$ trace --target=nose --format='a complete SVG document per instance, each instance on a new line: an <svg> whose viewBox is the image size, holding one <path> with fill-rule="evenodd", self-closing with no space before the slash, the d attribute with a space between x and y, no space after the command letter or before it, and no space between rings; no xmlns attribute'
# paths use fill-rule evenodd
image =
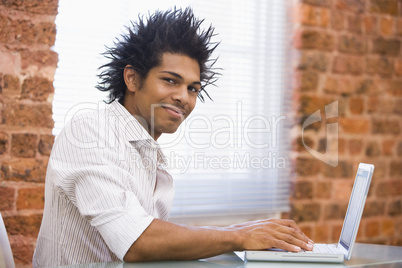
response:
<svg viewBox="0 0 402 268"><path fill-rule="evenodd" d="M187 87L183 85L177 88L172 95L172 99L177 102L182 103L180 104L185 105L189 103L189 96L188 92Z"/></svg>

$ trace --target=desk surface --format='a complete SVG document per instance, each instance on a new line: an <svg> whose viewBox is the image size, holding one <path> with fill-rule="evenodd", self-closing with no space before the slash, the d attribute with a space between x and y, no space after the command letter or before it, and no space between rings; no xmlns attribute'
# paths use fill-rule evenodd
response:
<svg viewBox="0 0 402 268"><path fill-rule="evenodd" d="M229 267L237 267L235 268L247 267L251 268L256 267L308 267L329 267L333 268L344 267L375 267L379 268L392 267L402 267L402 247L380 245L364 244L357 243L354 247L352 259L342 264L305 263L298 263L262 262L244 262L233 253L229 253L206 259L194 261L179 261L161 262L139 263L125 263L121 262L107 263L99 263L82 265L66 266L63 267L80 268L86 267L97 268L125 268L148 267L169 267L173 268L190 267L200 268Z"/></svg>

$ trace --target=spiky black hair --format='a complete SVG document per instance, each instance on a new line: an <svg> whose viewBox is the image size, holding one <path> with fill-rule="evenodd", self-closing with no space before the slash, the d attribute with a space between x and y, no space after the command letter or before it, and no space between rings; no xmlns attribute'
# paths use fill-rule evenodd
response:
<svg viewBox="0 0 402 268"><path fill-rule="evenodd" d="M204 101L203 92L211 99L207 92L205 91L205 87L215 83L219 74L215 72L213 66L217 59L211 61L210 56L219 43L212 43L211 39L214 35L214 28L210 25L207 30L201 30L200 26L204 20L200 20L195 17L191 8L188 7L184 10L175 8L164 12L158 11L148 17L144 23L144 17L138 16L138 22L131 22L131 27L127 27L128 33L121 36L123 38L114 43L114 47L108 48L104 54L110 61L98 69L103 69L99 76L100 81L96 87L100 90L109 92L109 103L116 99L123 103L126 90L126 86L123 75L125 66L130 65L139 75L142 82L145 79L149 71L160 64L163 53L169 52L188 56L197 61L200 67L200 75L202 86L198 96L201 101Z"/></svg>

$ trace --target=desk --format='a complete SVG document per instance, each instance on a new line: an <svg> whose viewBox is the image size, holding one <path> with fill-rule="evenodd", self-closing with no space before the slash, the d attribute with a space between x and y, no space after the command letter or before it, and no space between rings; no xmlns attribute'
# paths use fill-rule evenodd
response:
<svg viewBox="0 0 402 268"><path fill-rule="evenodd" d="M64 266L62 267L77 268L135 268L140 267L159 268L182 268L186 267L203 268L234 267L238 268L245 267L249 268L270 267L284 267L297 268L318 267L316 268L327 267L335 268L342 267L362 267L385 268L389 268L402 267L402 247L380 245L364 244L357 243L354 247L352 259L342 264L305 263L292 263L288 262L284 263L276 262L244 262L233 253L229 253L206 259L194 261L179 261L161 262L139 263L125 263L121 262L107 263L99 263L80 265Z"/></svg>

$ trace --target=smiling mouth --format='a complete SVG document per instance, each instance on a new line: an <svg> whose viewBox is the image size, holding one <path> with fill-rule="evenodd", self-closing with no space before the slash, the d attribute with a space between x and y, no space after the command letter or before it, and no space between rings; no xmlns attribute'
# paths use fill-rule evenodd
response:
<svg viewBox="0 0 402 268"><path fill-rule="evenodd" d="M177 107L170 105L161 105L161 107L168 111L171 114L176 116L177 117L183 117L185 116L185 112L181 109Z"/></svg>

